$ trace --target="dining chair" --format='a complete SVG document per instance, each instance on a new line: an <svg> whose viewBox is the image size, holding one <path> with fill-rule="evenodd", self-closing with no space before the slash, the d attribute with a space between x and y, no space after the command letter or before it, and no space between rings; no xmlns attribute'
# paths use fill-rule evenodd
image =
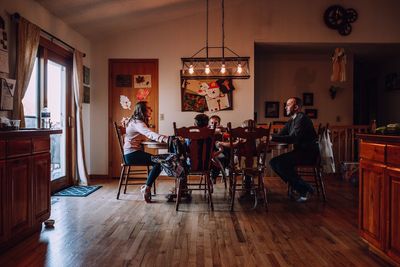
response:
<svg viewBox="0 0 400 267"><path fill-rule="evenodd" d="M298 175L307 182L311 184L316 188L317 194L319 197L321 193L324 202L327 202L326 193L324 179L322 172L322 166L321 157L320 153L319 153L314 163L310 164L300 164L296 165L296 170ZM322 127L322 124L319 124L317 132L318 140L319 142L323 136L323 135L328 134L329 123L326 127ZM294 194L292 189L288 184L288 192L290 198Z"/></svg>
<svg viewBox="0 0 400 267"><path fill-rule="evenodd" d="M176 203L176 210L178 210L181 198L184 193L190 194L194 190L203 190L212 211L214 208L212 197L212 183L210 177L211 161L215 143L215 138L214 129L210 129L206 127L198 127L196 126L177 128L175 121L173 124L175 136L176 136L184 140L186 148L186 152L184 155L184 161L189 165L186 182L184 183L181 179L177 179L177 184L176 188L177 192ZM189 178L191 176L200 176L200 179L205 181L204 185L201 181L199 183L191 182Z"/></svg>
<svg viewBox="0 0 400 267"><path fill-rule="evenodd" d="M252 193L254 197L254 204L253 208L257 207L259 197L263 200L266 210L268 210L267 191L265 187L264 180L266 165L266 160L268 149L269 137L271 126L270 124L268 128L256 128L254 123L249 123L247 127L242 127L232 128L230 123L228 123L228 129L230 144L233 154L231 152L229 178L230 184L229 188L230 200L230 210L233 211L236 191L247 191ZM248 189L244 184L245 179L251 179L251 185ZM241 177L242 185L237 185L237 178Z"/></svg>
<svg viewBox="0 0 400 267"><path fill-rule="evenodd" d="M114 122L114 127L118 141L121 157L121 174L120 174L118 190L117 195L117 199L119 199L120 194L122 186L124 186L124 194L126 194L128 184L129 185L143 185L147 178L149 171L149 165L128 164L125 159L124 154L123 146L124 142L124 136L126 132L125 127L121 126ZM139 169L135 169L135 167L143 167L144 165L148 170ZM156 184L154 182L153 190L156 195ZM137 175L145 175L145 177L137 177Z"/></svg>

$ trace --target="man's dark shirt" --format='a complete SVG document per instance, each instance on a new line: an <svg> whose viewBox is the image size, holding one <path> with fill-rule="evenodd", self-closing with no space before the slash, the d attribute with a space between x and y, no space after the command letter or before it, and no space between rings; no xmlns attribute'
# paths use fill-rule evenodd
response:
<svg viewBox="0 0 400 267"><path fill-rule="evenodd" d="M311 120L308 116L301 112L299 112L294 119L289 120L278 134L272 134L272 141L281 142L283 143L294 144L294 150L313 150L318 149L317 140L317 135L314 128L313 124Z"/></svg>

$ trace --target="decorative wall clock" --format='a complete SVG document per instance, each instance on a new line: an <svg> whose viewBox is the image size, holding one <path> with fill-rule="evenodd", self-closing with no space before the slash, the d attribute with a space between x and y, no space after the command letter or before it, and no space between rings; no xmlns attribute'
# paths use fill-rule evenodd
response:
<svg viewBox="0 0 400 267"><path fill-rule="evenodd" d="M350 23L352 23L356 21L358 17L358 14L355 9L351 8L347 9L339 5L333 5L329 7L325 11L324 15L324 19L325 23L329 28L337 30L341 35L345 36L350 34L352 30L352 27Z"/></svg>

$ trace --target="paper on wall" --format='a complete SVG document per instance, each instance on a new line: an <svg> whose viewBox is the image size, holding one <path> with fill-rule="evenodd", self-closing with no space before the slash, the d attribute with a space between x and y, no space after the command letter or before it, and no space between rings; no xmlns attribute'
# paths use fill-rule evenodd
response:
<svg viewBox="0 0 400 267"><path fill-rule="evenodd" d="M226 94L222 94L224 95L214 98L212 98L207 95L206 96L206 97L207 104L209 111L213 112L229 108L230 107L229 102L228 95Z"/></svg>
<svg viewBox="0 0 400 267"><path fill-rule="evenodd" d="M9 73L8 55L8 52L3 50L0 50L0 72L7 73Z"/></svg>

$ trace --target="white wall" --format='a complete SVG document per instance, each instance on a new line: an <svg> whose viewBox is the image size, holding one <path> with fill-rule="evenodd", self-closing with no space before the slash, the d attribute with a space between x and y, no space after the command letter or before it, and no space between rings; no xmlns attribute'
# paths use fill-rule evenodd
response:
<svg viewBox="0 0 400 267"><path fill-rule="evenodd" d="M237 89L234 93L234 111L219 112L224 122L232 121L234 125L239 125L241 121L252 117L254 110L254 42L279 43L289 43L310 42L314 43L367 42L400 42L400 20L398 14L400 7L400 1L393 0L371 1L357 0L337 1L338 4L354 8L359 12L359 20L353 24L353 32L350 36L344 37L324 25L322 18L324 10L333 2L329 0L305 0L301 1L285 0L239 0L234 2L226 1L225 23L226 45L241 55L251 57L251 70L252 74L250 79L234 81ZM93 53L92 70L93 78L91 103L90 108L92 133L90 138L91 142L91 174L108 174L108 163L108 58L159 58L159 97L160 101L159 112L165 114L165 120L160 122L160 132L166 134L172 134L172 122L177 121L178 125L192 125L194 113L180 111L180 101L179 70L181 66L180 58L190 56L205 44L205 13L200 15L168 22L161 25L138 29L130 32L118 33L111 37L106 37L93 42ZM210 45L220 45L220 29L219 10L210 12L210 25L217 25L210 29Z"/></svg>
<svg viewBox="0 0 400 267"><path fill-rule="evenodd" d="M273 52L265 52L261 53L257 53L255 77L255 110L257 111L259 123L267 123L277 120L284 121L288 119L284 117L283 110L283 102L290 97L295 96L302 98L303 93L314 93L314 106L304 106L303 110L308 108L317 109L318 113L317 119L313 119L314 124L325 123L337 125L351 125L353 121L353 64L352 55L347 54L347 62L346 67L347 81L342 83L336 82L330 82L330 76L332 72L331 54L325 54L296 53L274 54L270 54ZM264 106L265 101L276 101L280 102L279 118L264 118L265 111ZM334 99L330 98L329 89L333 85L341 88L337 93Z"/></svg>
<svg viewBox="0 0 400 267"><path fill-rule="evenodd" d="M42 29L50 33L77 49L85 53L84 64L90 67L91 51L91 43L84 37L71 28L61 20L57 18L36 2L31 0L0 0L0 10L1 14L6 21L8 20L6 16L13 14L17 12L31 22L37 25ZM89 126L84 129L85 152L87 164L90 170L90 140L91 132ZM90 115L89 110L84 104L83 110L84 114L83 115L84 125L90 125Z"/></svg>

